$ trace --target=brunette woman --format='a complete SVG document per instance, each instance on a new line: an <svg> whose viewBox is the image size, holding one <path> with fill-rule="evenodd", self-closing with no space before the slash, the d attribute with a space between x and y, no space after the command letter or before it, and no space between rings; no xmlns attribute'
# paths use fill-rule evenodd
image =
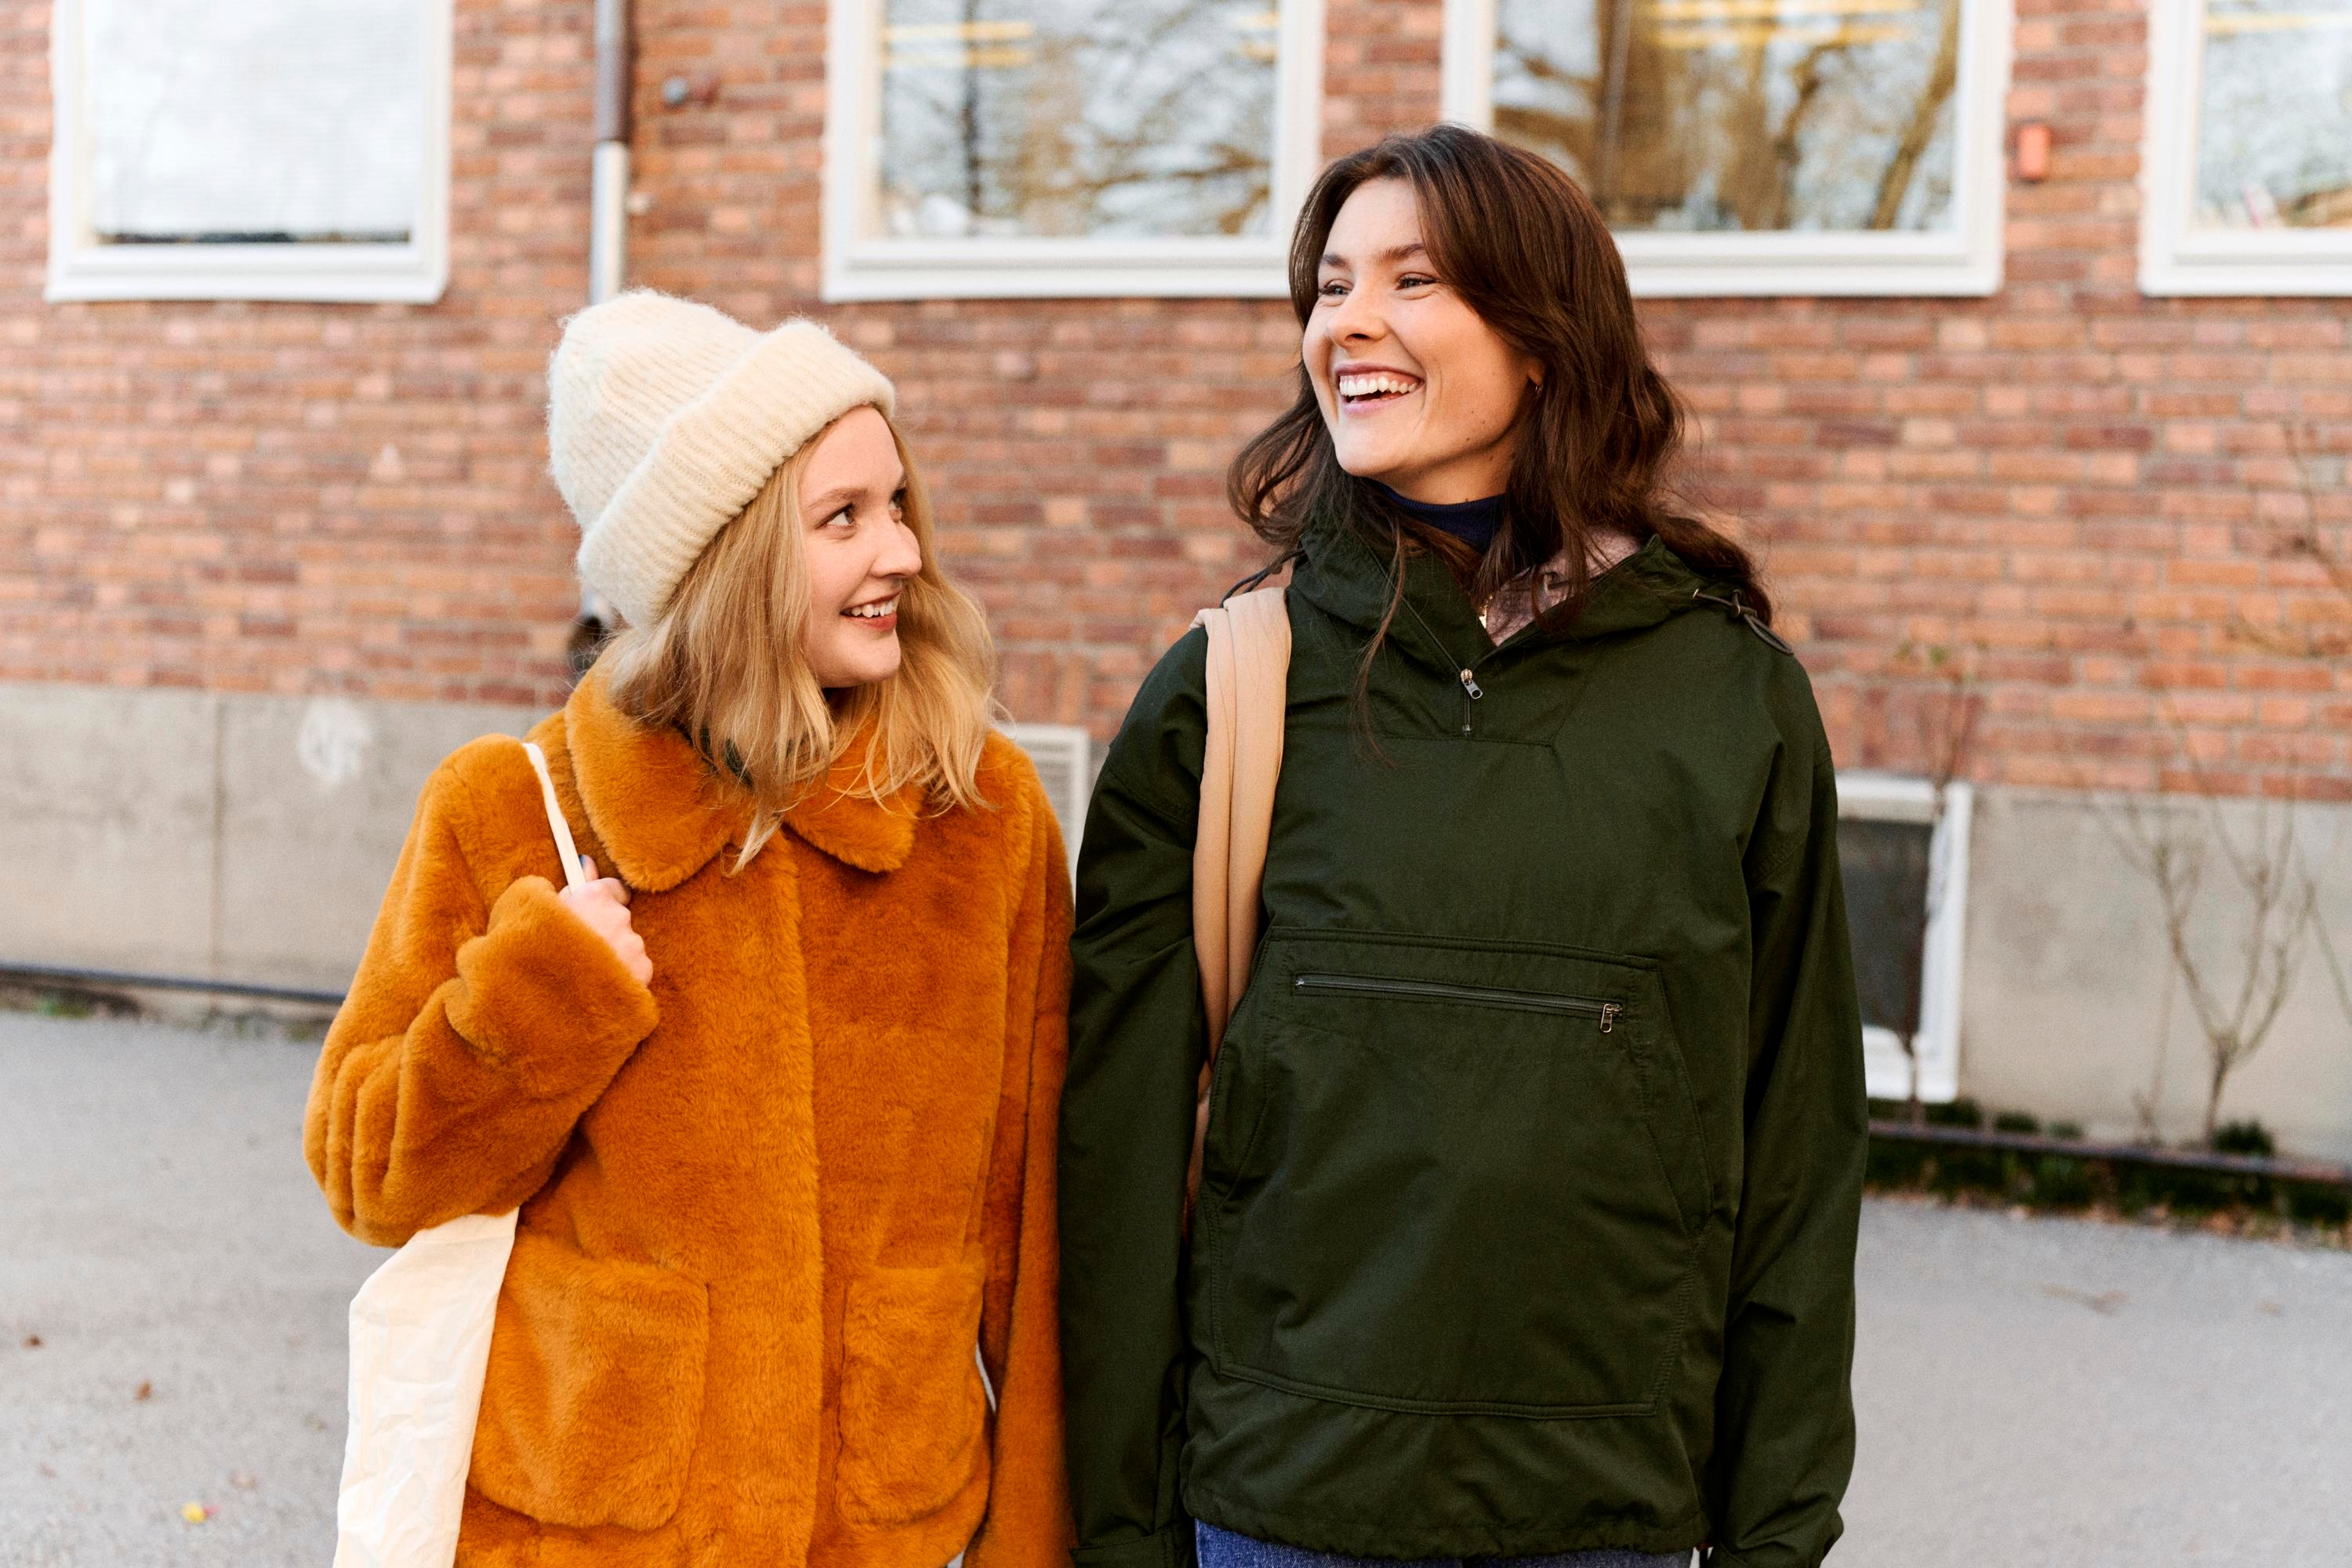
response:
<svg viewBox="0 0 2352 1568"><path fill-rule="evenodd" d="M1555 166L1454 127L1381 143L1328 168L1298 220L1289 275L1302 340L1297 400L1234 465L1236 509L1292 570L1286 728L1255 970L1215 1063L1200 1188L1186 1236L1185 1176L1206 1027L1191 940L1191 868L1204 733L1204 634L1181 640L1145 681L1101 773L1084 842L1061 1176L1069 1444L1081 1568L1299 1568L1355 1559L1668 1565L1703 1546L1739 1568L1811 1568L1831 1549L1852 1456L1853 1265L1865 1134L1860 1029L1840 893L1832 763L1804 672L1778 635L1748 556L1667 499L1681 419L1644 352L1621 260L1595 208Z"/></svg>
<svg viewBox="0 0 2352 1568"><path fill-rule="evenodd" d="M326 1042L310 1103L306 1152L340 1221L384 1246L457 1215L521 1210L496 1322L457 1558L470 1568L940 1568L968 1550L972 1568L1059 1568L1068 1542L1054 1321L1053 1126L1064 1051L1068 891L1054 817L1032 768L989 724L990 649L981 614L940 573L922 489L890 422L890 384L812 322L757 333L701 305L635 292L572 318L551 369L552 468L583 531L581 567L629 623L562 708L532 730L593 884L568 890L528 754L506 736L469 743L432 775L351 996Z"/></svg>

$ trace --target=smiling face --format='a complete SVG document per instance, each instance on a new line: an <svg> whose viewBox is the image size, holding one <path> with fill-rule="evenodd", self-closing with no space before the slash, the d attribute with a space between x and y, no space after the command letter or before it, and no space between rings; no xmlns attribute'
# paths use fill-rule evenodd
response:
<svg viewBox="0 0 2352 1568"><path fill-rule="evenodd" d="M809 584L809 614L803 648L812 673L824 689L836 690L880 681L897 673L901 661L897 610L901 588L922 569L920 543L902 515L906 476L890 427L877 409L865 405L842 416L817 436L798 479L799 506Z"/></svg>
<svg viewBox="0 0 2352 1568"><path fill-rule="evenodd" d="M1505 342L1446 284L1423 245L1418 203L1410 183L1382 177L1358 185L1337 213L1319 264L1316 300L1305 329L1300 353L1339 461L1348 473L1384 482L1408 499L1450 504L1498 494L1506 488L1522 408L1541 367Z"/></svg>

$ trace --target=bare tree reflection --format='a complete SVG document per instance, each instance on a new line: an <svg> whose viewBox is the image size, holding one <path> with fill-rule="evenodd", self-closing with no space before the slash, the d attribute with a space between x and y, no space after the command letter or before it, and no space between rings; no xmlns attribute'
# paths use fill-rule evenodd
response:
<svg viewBox="0 0 2352 1568"><path fill-rule="evenodd" d="M1949 223L1953 93L1958 83L1961 0L1502 0L1496 45L1496 132L1554 157L1584 181L1613 226L1660 229L1933 228Z"/></svg>
<svg viewBox="0 0 2352 1568"><path fill-rule="evenodd" d="M882 168L886 219L895 232L997 236L1234 235L1264 231L1270 216L1276 15L1271 4L1202 4L1198 0L894 0L887 12Z"/></svg>
<svg viewBox="0 0 2352 1568"><path fill-rule="evenodd" d="M2199 227L2352 227L2352 5L2296 0L2210 0L2203 17L2199 80L2196 210Z"/></svg>
<svg viewBox="0 0 2352 1568"><path fill-rule="evenodd" d="M1957 83L1959 37L1959 6L1956 4L1945 5L1937 53L1927 81L1881 179L1870 225L1871 228L1891 228L1920 161L1944 116L1944 110Z"/></svg>

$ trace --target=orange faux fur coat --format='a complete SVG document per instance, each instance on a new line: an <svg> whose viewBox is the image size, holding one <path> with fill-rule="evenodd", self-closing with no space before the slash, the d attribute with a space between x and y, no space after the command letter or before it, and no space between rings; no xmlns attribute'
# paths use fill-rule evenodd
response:
<svg viewBox="0 0 2352 1568"><path fill-rule="evenodd" d="M529 759L511 738L484 738L451 755L429 780L357 978L324 1046L307 1110L306 1156L341 1224L380 1246L466 1213L522 1210L498 1314L457 1561L473 1568L940 1568L970 1543L971 1568L1066 1568L1067 1522L1055 1319L1055 1117L1064 1060L1070 895L1055 818L1025 756L992 734L979 780L988 808L922 816L911 795L888 807L828 789L801 805L747 868L730 874L747 821L683 737L629 721L594 672L535 731L580 850L627 883L655 978L644 988L554 896L562 873ZM1002 1402L992 1417L973 1355L976 1342Z"/></svg>

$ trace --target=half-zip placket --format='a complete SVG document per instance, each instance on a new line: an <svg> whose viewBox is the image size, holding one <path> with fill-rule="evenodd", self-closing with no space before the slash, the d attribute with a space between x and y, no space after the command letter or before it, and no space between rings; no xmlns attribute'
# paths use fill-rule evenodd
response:
<svg viewBox="0 0 2352 1568"><path fill-rule="evenodd" d="M1475 703L1485 695L1475 676L1475 664L1484 662L1486 656L1466 665L1459 661L1412 603L1410 597L1403 597L1401 601L1444 659L1456 667L1457 679L1465 694L1465 704L1461 733L1465 739L1472 738L1475 731Z"/></svg>

